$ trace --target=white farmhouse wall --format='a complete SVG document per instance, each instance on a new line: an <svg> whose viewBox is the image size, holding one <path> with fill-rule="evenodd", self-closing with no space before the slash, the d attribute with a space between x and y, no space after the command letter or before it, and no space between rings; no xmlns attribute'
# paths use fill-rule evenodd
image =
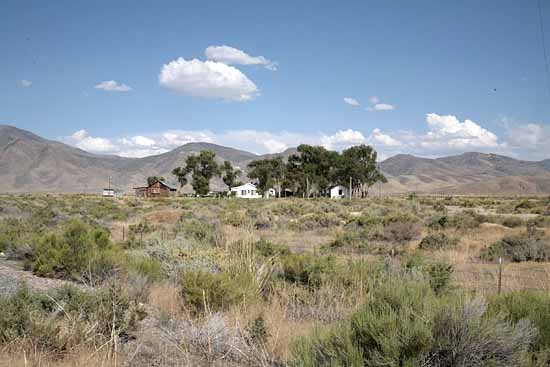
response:
<svg viewBox="0 0 550 367"><path fill-rule="evenodd" d="M331 188L330 191L330 197L333 198L341 198L348 197L349 195L349 191L345 186L341 185L337 185L337 186Z"/></svg>

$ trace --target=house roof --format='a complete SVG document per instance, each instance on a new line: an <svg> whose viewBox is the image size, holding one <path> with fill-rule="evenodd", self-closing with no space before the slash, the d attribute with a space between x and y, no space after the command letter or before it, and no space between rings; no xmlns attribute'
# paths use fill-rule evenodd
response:
<svg viewBox="0 0 550 367"><path fill-rule="evenodd" d="M139 189L145 189L152 186L153 185L158 182L159 183L163 186L167 187L170 191L177 191L177 189L172 187L163 181L159 180L155 180L149 185L145 186L135 187L133 188L134 190Z"/></svg>
<svg viewBox="0 0 550 367"><path fill-rule="evenodd" d="M255 184L249 182L239 186L231 188L231 191L238 190L239 190L246 187L247 188L251 188L256 189L256 185L253 185Z"/></svg>
<svg viewBox="0 0 550 367"><path fill-rule="evenodd" d="M343 185L336 185L334 186L333 186L330 188L331 190L335 188L342 188L347 189L347 187Z"/></svg>

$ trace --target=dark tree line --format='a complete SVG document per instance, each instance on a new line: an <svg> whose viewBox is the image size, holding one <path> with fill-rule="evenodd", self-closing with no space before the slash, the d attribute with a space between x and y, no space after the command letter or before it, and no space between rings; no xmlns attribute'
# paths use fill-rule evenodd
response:
<svg viewBox="0 0 550 367"><path fill-rule="evenodd" d="M352 191L355 196L366 197L371 187L377 182L387 182L377 165L377 153L371 146L361 145L351 147L341 152L331 151L319 146L312 146L303 144L298 147L298 153L290 156L286 162L280 157L253 161L248 166L248 177L257 182L257 189L262 194L271 188L275 188L279 197L282 192L289 191L298 196L326 196L330 188L336 185L352 186ZM234 169L230 161L225 161L222 165L216 162L214 152L206 150L197 155L192 155L187 158L184 166L175 168L172 172L177 178L182 187L187 184L190 176L193 189L198 195L207 195L210 191L210 180L215 177L220 177L229 189L242 184L236 180L243 172Z"/></svg>
<svg viewBox="0 0 550 367"><path fill-rule="evenodd" d="M286 163L280 157L276 158L253 161L248 165L249 171L248 176L258 181L258 190L262 193L272 187L277 190L279 197L284 190L288 190L299 196L326 196L330 188L336 185L343 185L347 187L351 184L354 196L367 197L370 189L376 182L386 182L386 179L377 166L377 153L371 146L361 145L350 147L341 153L328 150L320 146L312 146L303 144L298 147L298 153L291 155Z"/></svg>

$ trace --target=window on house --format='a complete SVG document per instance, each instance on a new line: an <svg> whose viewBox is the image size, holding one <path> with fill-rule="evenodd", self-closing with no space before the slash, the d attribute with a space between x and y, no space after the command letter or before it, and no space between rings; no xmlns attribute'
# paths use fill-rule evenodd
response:
<svg viewBox="0 0 550 367"><path fill-rule="evenodd" d="M339 196L342 196L343 194L343 190L341 189L339 189Z"/></svg>
<svg viewBox="0 0 550 367"><path fill-rule="evenodd" d="M244 196L246 195L246 190L241 190L241 195Z"/></svg>

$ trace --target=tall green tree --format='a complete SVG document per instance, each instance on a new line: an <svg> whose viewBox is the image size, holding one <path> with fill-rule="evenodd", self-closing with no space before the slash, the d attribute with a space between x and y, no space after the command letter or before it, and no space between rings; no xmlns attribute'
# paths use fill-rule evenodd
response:
<svg viewBox="0 0 550 367"><path fill-rule="evenodd" d="M276 157L278 158L258 160L251 162L248 166L249 170L248 176L252 179L258 180L257 188L260 193L263 194L271 188L275 186L278 190L278 194L280 197L281 186L285 177L286 167L281 157Z"/></svg>
<svg viewBox="0 0 550 367"><path fill-rule="evenodd" d="M221 170L219 165L215 160L215 153L208 150L203 150L197 155L191 155L186 160L186 165L183 169L181 166L176 168L171 172L176 175L181 185L183 182L187 183L186 175L191 174L192 178L191 184L195 192L199 195L205 195L209 193L210 189L210 180L215 176L221 176Z"/></svg>
<svg viewBox="0 0 550 367"><path fill-rule="evenodd" d="M172 174L176 177L181 187L185 186L188 182L187 176L190 172L186 170L186 167L177 167L172 170Z"/></svg>
<svg viewBox="0 0 550 367"><path fill-rule="evenodd" d="M377 152L370 146L364 144L351 147L343 151L339 159L338 180L340 184L347 185L351 176L352 182L352 189L362 197L367 197L370 189L376 182L387 182L386 178L377 166Z"/></svg>
<svg viewBox="0 0 550 367"><path fill-rule="evenodd" d="M240 169L234 169L230 161L226 160L223 164L221 168L221 170L224 174L222 178L223 182L228 186L228 189L230 192L232 187L238 186L237 179L242 173Z"/></svg>
<svg viewBox="0 0 550 367"><path fill-rule="evenodd" d="M298 186L302 192L306 192L306 194L315 193L321 195L325 195L336 180L338 160L339 156L338 152L328 150L321 146L312 146L303 144L297 147L298 153L290 157L288 165L289 171L289 177L298 181L294 182L294 186Z"/></svg>

